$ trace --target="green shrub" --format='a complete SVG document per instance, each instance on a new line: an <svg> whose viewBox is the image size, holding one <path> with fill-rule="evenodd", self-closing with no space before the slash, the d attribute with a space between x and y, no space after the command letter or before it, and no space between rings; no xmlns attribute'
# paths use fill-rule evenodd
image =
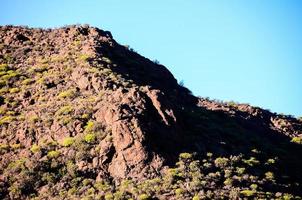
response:
<svg viewBox="0 0 302 200"><path fill-rule="evenodd" d="M13 63L14 62L14 58L9 54L4 54L4 56L3 56L5 61L7 62L5 63Z"/></svg>
<svg viewBox="0 0 302 200"><path fill-rule="evenodd" d="M258 187L258 185L256 184L251 184L250 187L252 190L256 191Z"/></svg>
<svg viewBox="0 0 302 200"><path fill-rule="evenodd" d="M67 147L71 146L75 141L76 140L72 137L68 137L64 138L64 140L62 142L62 146Z"/></svg>
<svg viewBox="0 0 302 200"><path fill-rule="evenodd" d="M107 63L110 64L113 62L108 58L106 57L102 57L102 60Z"/></svg>
<svg viewBox="0 0 302 200"><path fill-rule="evenodd" d="M47 173L43 173L41 180L48 183L54 183L55 182L55 178L53 173L45 172Z"/></svg>
<svg viewBox="0 0 302 200"><path fill-rule="evenodd" d="M224 182L224 185L232 185L233 183L233 182L231 178L227 178Z"/></svg>
<svg viewBox="0 0 302 200"><path fill-rule="evenodd" d="M113 194L109 193L105 195L105 200L113 200L114 198Z"/></svg>
<svg viewBox="0 0 302 200"><path fill-rule="evenodd" d="M0 94L4 94L8 93L9 89L8 91L8 88L1 88L0 90Z"/></svg>
<svg viewBox="0 0 302 200"><path fill-rule="evenodd" d="M74 163L74 162L70 160L68 161L67 162L66 168L69 175L73 177L76 177L77 173L77 167Z"/></svg>
<svg viewBox="0 0 302 200"><path fill-rule="evenodd" d="M197 195L193 196L192 200L200 200L199 196L196 194Z"/></svg>
<svg viewBox="0 0 302 200"><path fill-rule="evenodd" d="M176 196L181 196L184 192L184 190L180 188L177 188L175 191Z"/></svg>
<svg viewBox="0 0 302 200"><path fill-rule="evenodd" d="M271 158L272 159L268 159L266 163L266 164L271 165L276 163L276 160Z"/></svg>
<svg viewBox="0 0 302 200"><path fill-rule="evenodd" d="M34 123L38 122L40 118L36 115L31 115L33 116L29 117L29 121L30 123Z"/></svg>
<svg viewBox="0 0 302 200"><path fill-rule="evenodd" d="M36 144L33 144L30 150L34 153L36 153L40 151L40 147Z"/></svg>
<svg viewBox="0 0 302 200"><path fill-rule="evenodd" d="M147 200L151 198L146 194L142 194L138 196L138 199L141 200Z"/></svg>
<svg viewBox="0 0 302 200"><path fill-rule="evenodd" d="M213 153L209 152L205 155L208 155L206 156L211 158L213 155Z"/></svg>
<svg viewBox="0 0 302 200"><path fill-rule="evenodd" d="M77 190L77 188L73 187L68 190L68 195L72 195L76 194Z"/></svg>
<svg viewBox="0 0 302 200"><path fill-rule="evenodd" d="M11 94L20 92L20 89L18 88L11 88L9 91Z"/></svg>
<svg viewBox="0 0 302 200"><path fill-rule="evenodd" d="M91 184L92 181L89 179L84 179L82 182L83 185L86 186L90 184Z"/></svg>
<svg viewBox="0 0 302 200"><path fill-rule="evenodd" d="M13 149L17 149L21 148L21 144L19 143L17 144L13 144L9 146Z"/></svg>
<svg viewBox="0 0 302 200"><path fill-rule="evenodd" d="M293 195L285 193L282 197L283 197L283 200L290 200L295 199ZM299 197L299 199L300 199L300 198Z"/></svg>
<svg viewBox="0 0 302 200"><path fill-rule="evenodd" d="M9 69L8 64L0 64L0 71L7 71Z"/></svg>
<svg viewBox="0 0 302 200"><path fill-rule="evenodd" d="M243 196L250 197L254 196L256 193L255 191L251 190L244 190L239 193L243 195Z"/></svg>
<svg viewBox="0 0 302 200"><path fill-rule="evenodd" d="M83 61L88 61L92 58L90 56L86 54L83 54L79 56L79 59Z"/></svg>
<svg viewBox="0 0 302 200"><path fill-rule="evenodd" d="M38 79L37 82L37 83L42 85L46 83L46 79L43 77L42 77Z"/></svg>
<svg viewBox="0 0 302 200"><path fill-rule="evenodd" d="M48 64L42 64L44 65L39 65L35 66L30 69L29 70L30 73L41 73L48 70Z"/></svg>
<svg viewBox="0 0 302 200"><path fill-rule="evenodd" d="M7 85L7 81L3 80L0 79L0 87L3 87Z"/></svg>
<svg viewBox="0 0 302 200"><path fill-rule="evenodd" d="M75 41L74 39L73 45L78 47L79 46L81 45L81 41L77 39Z"/></svg>
<svg viewBox="0 0 302 200"><path fill-rule="evenodd" d="M8 81L6 80L10 80L12 78L19 76L19 72L18 74L17 72L13 70L10 70L6 72L5 75L2 76L2 79Z"/></svg>
<svg viewBox="0 0 302 200"><path fill-rule="evenodd" d="M227 166L229 160L227 158L221 157L223 158L220 157L218 158L216 158L214 162L216 167L218 167L222 168L226 166Z"/></svg>
<svg viewBox="0 0 302 200"><path fill-rule="evenodd" d="M56 113L58 115L65 115L70 114L73 110L74 109L70 106L64 106L60 108Z"/></svg>
<svg viewBox="0 0 302 200"><path fill-rule="evenodd" d="M5 144L0 144L0 150L8 150L10 148L9 145Z"/></svg>
<svg viewBox="0 0 302 200"><path fill-rule="evenodd" d="M48 157L52 159L53 158L58 158L60 156L60 152L59 151L51 150L53 151L49 151L47 154Z"/></svg>
<svg viewBox="0 0 302 200"><path fill-rule="evenodd" d="M96 139L96 135L93 133L89 133L85 135L84 140L88 143L94 143Z"/></svg>
<svg viewBox="0 0 302 200"><path fill-rule="evenodd" d="M73 118L69 116L66 116L61 118L61 122L65 125L66 125L72 122L73 120Z"/></svg>
<svg viewBox="0 0 302 200"><path fill-rule="evenodd" d="M256 154L259 154L261 152L257 149L253 149L250 151Z"/></svg>
<svg viewBox="0 0 302 200"><path fill-rule="evenodd" d="M239 175L242 175L245 171L247 169L238 167L237 166L236 171Z"/></svg>
<svg viewBox="0 0 302 200"><path fill-rule="evenodd" d="M299 144L302 144L302 137L293 137L291 141L291 142Z"/></svg>
<svg viewBox="0 0 302 200"><path fill-rule="evenodd" d="M95 125L95 123L94 122L90 120L91 121L88 121L85 127L85 132L91 132L93 129Z"/></svg>
<svg viewBox="0 0 302 200"><path fill-rule="evenodd" d="M0 119L0 125L4 124L8 124L12 122L15 118L12 116L5 116L1 118Z"/></svg>
<svg viewBox="0 0 302 200"><path fill-rule="evenodd" d="M181 153L179 156L180 160L181 159L187 160L192 158L194 156L192 154L188 153Z"/></svg>
<svg viewBox="0 0 302 200"><path fill-rule="evenodd" d="M261 163L254 157L251 157L249 160L243 159L243 162L248 165L252 167Z"/></svg>
<svg viewBox="0 0 302 200"><path fill-rule="evenodd" d="M83 119L88 119L89 118L89 114L85 113L80 117Z"/></svg>
<svg viewBox="0 0 302 200"><path fill-rule="evenodd" d="M227 103L229 105L227 106L234 107L238 104L235 103L237 102L231 101Z"/></svg>
<svg viewBox="0 0 302 200"><path fill-rule="evenodd" d="M274 180L274 173L269 171L270 172L266 172L265 174L265 178L269 180Z"/></svg>
<svg viewBox="0 0 302 200"><path fill-rule="evenodd" d="M58 97L61 98L71 98L75 96L76 92L76 90L74 89L69 89L71 90L64 91L60 93L59 93Z"/></svg>
<svg viewBox="0 0 302 200"><path fill-rule="evenodd" d="M0 107L0 115L2 115L6 114L7 110L6 108Z"/></svg>
<svg viewBox="0 0 302 200"><path fill-rule="evenodd" d="M29 78L27 79L26 79L22 81L22 85L29 85L33 83L35 81L33 79Z"/></svg>

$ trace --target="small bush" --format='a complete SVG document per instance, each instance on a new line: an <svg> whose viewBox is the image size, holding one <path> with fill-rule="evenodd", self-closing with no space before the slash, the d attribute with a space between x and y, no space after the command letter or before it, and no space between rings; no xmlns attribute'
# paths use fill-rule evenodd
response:
<svg viewBox="0 0 302 200"><path fill-rule="evenodd" d="M9 89L8 91L8 88L1 88L0 90L0 94L4 94L8 93Z"/></svg>
<svg viewBox="0 0 302 200"><path fill-rule="evenodd" d="M59 151L51 150L53 151L49 151L47 154L48 158L54 159L52 158L58 158L60 156L60 152Z"/></svg>
<svg viewBox="0 0 302 200"><path fill-rule="evenodd" d="M67 137L66 139L65 137L62 143L62 146L67 147L71 146L75 141L76 140L72 137Z"/></svg>
<svg viewBox="0 0 302 200"><path fill-rule="evenodd" d="M291 141L291 142L299 144L302 144L302 137L293 137Z"/></svg>
<svg viewBox="0 0 302 200"><path fill-rule="evenodd" d="M256 184L251 184L250 187L252 190L256 191L258 187L258 185Z"/></svg>
<svg viewBox="0 0 302 200"><path fill-rule="evenodd" d="M102 60L107 63L110 64L113 62L108 58L106 57L102 57Z"/></svg>
<svg viewBox="0 0 302 200"><path fill-rule="evenodd" d="M251 158L247 160L245 158L243 161L244 163L252 167L261 163L254 157L251 157Z"/></svg>
<svg viewBox="0 0 302 200"><path fill-rule="evenodd" d="M138 199L141 200L147 200L151 198L146 194L142 194L140 195L139 195Z"/></svg>
<svg viewBox="0 0 302 200"><path fill-rule="evenodd" d="M3 79L1 80L8 81L13 78L19 76L19 73L18 73L13 70L10 70L6 72L5 75L4 74L1 78Z"/></svg>
<svg viewBox="0 0 302 200"><path fill-rule="evenodd" d="M226 158L222 158L218 157L220 158L216 158L214 162L216 167L218 167L222 168L226 166L227 166L229 160Z"/></svg>
<svg viewBox="0 0 302 200"><path fill-rule="evenodd" d="M89 118L89 114L85 113L80 117L83 119L88 119Z"/></svg>
<svg viewBox="0 0 302 200"><path fill-rule="evenodd" d="M12 116L5 116L1 118L0 119L0 125L4 124L8 124L12 122L15 118Z"/></svg>
<svg viewBox="0 0 302 200"><path fill-rule="evenodd" d="M8 81L0 80L0 87L2 87L6 86L7 82Z"/></svg>
<svg viewBox="0 0 302 200"><path fill-rule="evenodd" d="M89 133L85 135L84 140L88 143L94 143L96 139L96 135L93 133Z"/></svg>
<svg viewBox="0 0 302 200"><path fill-rule="evenodd" d="M36 153L40 151L40 147L36 144L33 144L30 150L34 153Z"/></svg>
<svg viewBox="0 0 302 200"><path fill-rule="evenodd" d="M0 115L4 115L7 111L8 110L2 107L0 107Z"/></svg>
<svg viewBox="0 0 302 200"><path fill-rule="evenodd" d="M254 196L256 193L255 191L251 190L244 190L239 193L243 195L243 196L250 197Z"/></svg>
<svg viewBox="0 0 302 200"><path fill-rule="evenodd" d="M105 195L105 200L113 200L114 198L113 194L109 193Z"/></svg>
<svg viewBox="0 0 302 200"><path fill-rule="evenodd" d="M200 200L199 196L197 194L191 199L194 200Z"/></svg>
<svg viewBox="0 0 302 200"><path fill-rule="evenodd" d="M7 71L9 68L7 64L0 64L0 71Z"/></svg>
<svg viewBox="0 0 302 200"><path fill-rule="evenodd" d="M41 73L48 70L48 64L42 64L44 65L39 65L35 66L30 69L29 70L30 73Z"/></svg>
<svg viewBox="0 0 302 200"><path fill-rule="evenodd" d="M266 164L271 165L276 163L276 160L271 158L272 159L268 159L266 163Z"/></svg>
<svg viewBox="0 0 302 200"><path fill-rule="evenodd" d="M86 186L90 184L91 184L92 181L89 179L84 179L82 182L83 185Z"/></svg>
<svg viewBox="0 0 302 200"><path fill-rule="evenodd" d="M29 78L27 79L26 79L22 81L22 85L29 85L33 83L35 81L33 79Z"/></svg>
<svg viewBox="0 0 302 200"><path fill-rule="evenodd" d="M182 153L179 155L180 159L182 159L187 160L192 158L193 157L192 154L188 153Z"/></svg>
<svg viewBox="0 0 302 200"><path fill-rule="evenodd" d="M59 115L65 115L70 114L73 110L74 109L70 106L64 106L60 108L56 113Z"/></svg>
<svg viewBox="0 0 302 200"><path fill-rule="evenodd" d="M274 173L272 172L266 172L265 174L265 178L269 180L274 180Z"/></svg>
<svg viewBox="0 0 302 200"><path fill-rule="evenodd" d="M9 146L13 149L20 149L21 148L21 144L17 143L19 144L13 144Z"/></svg>
<svg viewBox="0 0 302 200"><path fill-rule="evenodd" d="M40 118L36 115L32 115L34 116L29 117L29 121L30 123L34 123L38 122Z"/></svg>
<svg viewBox="0 0 302 200"><path fill-rule="evenodd" d="M76 94L76 90L74 89L69 89L71 90L64 91L60 93L59 93L58 97L61 98L71 98L75 96Z"/></svg>
<svg viewBox="0 0 302 200"><path fill-rule="evenodd" d="M238 167L237 166L236 171L239 175L242 175L245 171L247 169Z"/></svg>
<svg viewBox="0 0 302 200"><path fill-rule="evenodd" d="M184 190L180 188L177 188L175 191L176 196L181 196L184 192Z"/></svg>
<svg viewBox="0 0 302 200"><path fill-rule="evenodd" d="M224 185L229 186L233 184L233 182L231 178L227 178L224 182Z"/></svg>
<svg viewBox="0 0 302 200"><path fill-rule="evenodd" d="M9 150L10 146L9 148L9 145L5 144L0 144L0 153L2 149L3 150Z"/></svg>
<svg viewBox="0 0 302 200"><path fill-rule="evenodd" d="M79 59L83 61L88 61L92 58L90 56L86 54L83 54L79 56Z"/></svg>
<svg viewBox="0 0 302 200"><path fill-rule="evenodd" d="M232 101L228 102L227 101L227 105L231 107L235 107L237 105L236 102Z"/></svg>
<svg viewBox="0 0 302 200"><path fill-rule="evenodd" d="M213 153L209 152L205 155L208 155L206 156L211 158L213 155Z"/></svg>
<svg viewBox="0 0 302 200"><path fill-rule="evenodd" d="M93 129L95 125L96 124L92 121L88 121L85 127L85 132L91 132Z"/></svg>

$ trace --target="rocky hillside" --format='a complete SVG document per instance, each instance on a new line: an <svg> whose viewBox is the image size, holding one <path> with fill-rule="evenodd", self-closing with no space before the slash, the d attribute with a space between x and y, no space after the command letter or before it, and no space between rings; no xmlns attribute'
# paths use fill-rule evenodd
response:
<svg viewBox="0 0 302 200"><path fill-rule="evenodd" d="M23 27L3 26L0 30L0 186L0 199L173 199L251 199L255 198L270 199L297 199L302 193L302 122L290 116L278 115L262 109L244 104L226 103L193 96L188 89L178 84L172 74L163 66L141 56L128 47L118 44L109 32L87 26L72 26L56 29L35 29Z"/></svg>

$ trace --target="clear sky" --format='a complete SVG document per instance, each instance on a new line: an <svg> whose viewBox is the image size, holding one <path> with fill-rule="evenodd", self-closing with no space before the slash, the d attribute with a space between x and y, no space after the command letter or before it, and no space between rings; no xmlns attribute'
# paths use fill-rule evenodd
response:
<svg viewBox="0 0 302 200"><path fill-rule="evenodd" d="M0 24L27 25L34 27L59 27L67 24L86 23L110 31L119 43L129 45L139 53L153 60L157 59L170 70L179 81L183 80L186 87L192 90L195 95L223 100L232 100L243 103L248 103L268 109L275 112L302 116L302 1L298 0L179 0L128 0L48 0L1 0Z"/></svg>

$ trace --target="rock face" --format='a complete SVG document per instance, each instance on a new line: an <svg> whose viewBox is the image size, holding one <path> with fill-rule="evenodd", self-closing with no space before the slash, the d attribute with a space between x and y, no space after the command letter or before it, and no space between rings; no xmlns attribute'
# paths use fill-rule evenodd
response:
<svg viewBox="0 0 302 200"><path fill-rule="evenodd" d="M119 183L123 179L141 180L160 176L168 166L174 165L180 152L194 152L200 160L203 154L211 151L219 155L232 155L238 153L244 153L254 148L264 151L266 156L278 156L280 160L280 178L283 173L290 177L290 181L301 183L299 155L301 147L289 140L301 141L302 127L301 121L289 116L278 115L262 109L243 104L230 104L194 97L187 88L179 85L174 77L166 68L143 57L127 47L118 44L109 32L86 26L72 26L56 29L35 29L23 27L3 26L0 30L0 103L1 107L0 114L0 175L0 198L22 198L31 193L40 194L52 187L63 188L76 176L87 177L94 181L109 180ZM28 184L33 176L27 173L34 172L41 181L35 185ZM49 175L50 171L58 176L53 177ZM282 153L276 153L275 148L279 148Z"/></svg>
<svg viewBox="0 0 302 200"><path fill-rule="evenodd" d="M12 71L16 76L4 81L3 86L7 86L8 91L3 91L6 100L10 98L16 102L12 112L14 112L13 120L8 123L2 123L1 128L3 135L11 135L0 138L1 143L15 143L27 148L42 140L60 141L68 137L76 137L82 134L88 121L98 125L93 129L102 129L111 138L109 142L100 142L99 146L100 152L94 160L99 160L95 166L106 170L99 173L101 175L107 174L114 178L141 177L150 170L157 172L162 166L164 160L161 155L151 149L155 147L144 144L150 142L154 144L164 135L175 138L176 130L176 117L173 110L178 102L169 102L169 96L176 95L178 86L176 81L167 69L146 59L116 43L109 32L105 32L95 28L81 27L71 27L51 30L29 29L17 27L1 27L2 46L2 61L8 72ZM2 107L6 110L11 109L11 105L6 104ZM22 89L13 94L10 88ZM82 115L86 115L86 119L80 119ZM8 61L7 55L14 60ZM25 119L19 120L21 115Z"/></svg>

